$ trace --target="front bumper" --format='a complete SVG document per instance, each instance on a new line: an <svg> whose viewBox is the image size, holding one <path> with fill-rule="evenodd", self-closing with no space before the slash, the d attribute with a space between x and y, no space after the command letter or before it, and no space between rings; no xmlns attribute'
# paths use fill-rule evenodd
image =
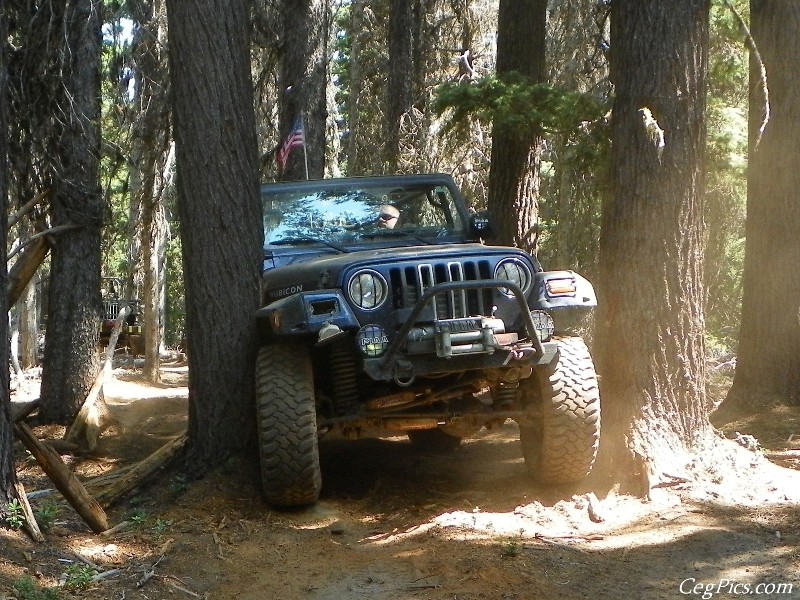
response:
<svg viewBox="0 0 800 600"><path fill-rule="evenodd" d="M363 369L373 380L407 382L418 376L447 374L467 371L531 366L549 364L557 357L557 344L542 342L522 290L509 280L486 279L445 282L431 286L422 294L395 332L379 327L382 347L378 355L361 351ZM274 302L258 310L256 315L262 335L272 337L317 335L323 344L323 329L327 327L344 334L359 337L359 331L374 326L368 325L362 327L340 290L318 290L311 292L301 292ZM505 332L511 324L490 315L429 321L434 312L431 308L437 297L462 291L500 289L511 292L517 308L516 327L521 333Z"/></svg>
<svg viewBox="0 0 800 600"><path fill-rule="evenodd" d="M557 343L542 343L533 321L523 293L519 287L508 280L456 281L438 284L426 290L381 357L364 358L364 371L375 380L412 381L416 376L435 375L474 370L504 368L548 364L557 358ZM418 318L437 295L457 291L491 288L508 290L513 293L524 329L525 336L521 340L517 334L495 331L492 326L493 318L486 319L480 318L435 321L430 328L430 339L418 343L415 330L419 329ZM477 323L471 331L453 331L454 321L461 324L471 320ZM431 351L425 352L426 342Z"/></svg>

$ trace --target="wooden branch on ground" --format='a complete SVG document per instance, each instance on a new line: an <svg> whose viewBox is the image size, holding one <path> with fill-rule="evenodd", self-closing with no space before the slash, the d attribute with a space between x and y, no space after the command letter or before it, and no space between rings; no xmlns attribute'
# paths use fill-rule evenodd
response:
<svg viewBox="0 0 800 600"><path fill-rule="evenodd" d="M95 496L100 505L107 508L126 494L135 489L145 480L159 469L169 464L172 460L185 445L187 441L187 435L181 435L167 443L148 457L130 469L126 475L116 482L98 493Z"/></svg>
<svg viewBox="0 0 800 600"><path fill-rule="evenodd" d="M76 511L95 533L99 533L109 528L107 516L100 505L86 490L82 484L56 453L46 444L37 439L32 430L24 423L20 422L13 426L18 437L35 458L45 473L52 481L68 502L74 507Z"/></svg>
<svg viewBox="0 0 800 600"><path fill-rule="evenodd" d="M132 526L134 522L126 520L119 523L113 527L105 531L100 534L104 537L109 537L114 535Z"/></svg>
<svg viewBox="0 0 800 600"><path fill-rule="evenodd" d="M116 469L83 481L86 488L91 491L93 496L97 496L97 491L111 485L126 475L135 465L127 465Z"/></svg>
<svg viewBox="0 0 800 600"><path fill-rule="evenodd" d="M773 451L764 451L764 456L771 460L800 460L800 449L795 450Z"/></svg>
<svg viewBox="0 0 800 600"><path fill-rule="evenodd" d="M15 484L16 495L22 507L26 522L25 527L32 539L37 542L45 542L45 537L43 535L33 512L24 488L23 484L18 481Z"/></svg>
<svg viewBox="0 0 800 600"><path fill-rule="evenodd" d="M64 437L65 441L93 451L96 447L108 413L102 393L104 384L111 376L113 364L113 356L123 323L130 310L126 304L120 310L111 333L106 353L105 361L90 391L73 423L68 429Z"/></svg>

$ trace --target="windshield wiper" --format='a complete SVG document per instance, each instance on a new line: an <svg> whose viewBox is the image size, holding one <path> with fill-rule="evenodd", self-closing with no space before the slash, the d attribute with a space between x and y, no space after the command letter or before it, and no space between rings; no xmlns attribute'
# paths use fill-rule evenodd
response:
<svg viewBox="0 0 800 600"><path fill-rule="evenodd" d="M291 238L285 238L271 242L268 244L277 246L282 245L290 245L321 244L333 249L341 253L346 253L350 251L346 248L339 245L319 238L309 237L295 237Z"/></svg>
<svg viewBox="0 0 800 600"><path fill-rule="evenodd" d="M391 229L383 229L368 233L361 234L361 237L369 239L388 237L409 237L430 246L434 244L430 241L422 238L408 231Z"/></svg>

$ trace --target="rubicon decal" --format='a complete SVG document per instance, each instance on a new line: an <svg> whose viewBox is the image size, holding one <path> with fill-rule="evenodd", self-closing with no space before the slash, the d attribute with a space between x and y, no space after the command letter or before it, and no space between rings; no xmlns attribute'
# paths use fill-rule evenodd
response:
<svg viewBox="0 0 800 600"><path fill-rule="evenodd" d="M268 292L268 296L272 299L276 299L299 293L303 291L303 285L296 285L276 290L272 290Z"/></svg>

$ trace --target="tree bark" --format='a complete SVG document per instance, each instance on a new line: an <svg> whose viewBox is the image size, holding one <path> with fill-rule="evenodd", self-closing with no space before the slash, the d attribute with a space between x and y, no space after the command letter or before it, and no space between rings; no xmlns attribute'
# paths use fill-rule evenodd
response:
<svg viewBox="0 0 800 600"><path fill-rule="evenodd" d="M162 247L164 243L164 213L163 202L165 187L164 172L170 157L170 118L168 104L169 83L167 63L163 51L167 44L165 8L162 1L150 3L135 3L135 18L140 25L133 51L138 69L136 76L136 99L138 113L133 131L133 163L141 167L132 189L135 204L141 217L137 231L143 275L141 283L142 314L144 343L144 359L143 374L149 381L159 382L161 335L162 331L159 288Z"/></svg>
<svg viewBox="0 0 800 600"><path fill-rule="evenodd" d="M296 119L302 115L305 131L305 147L294 150L290 156L286 168L281 175L282 180L297 180L322 178L325 172L326 122L328 114L326 93L327 71L327 42L329 26L328 0L282 0L283 46L283 55L280 68L279 87L283 94L280 103L280 144L282 144Z"/></svg>
<svg viewBox="0 0 800 600"><path fill-rule="evenodd" d="M764 123L766 98L761 77L761 66L751 53L749 131L750 152L748 170L746 233L741 326L736 367L733 385L714 420L739 411L755 412L776 401L800 404L800 268L800 203L796 194L800 186L800 171L797 166L800 155L800 106L796 100L800 89L800 6L792 2L750 2L751 32L766 70L769 101L769 120L762 135L760 131Z"/></svg>
<svg viewBox="0 0 800 600"><path fill-rule="evenodd" d="M636 467L649 480L699 448L711 430L705 410L705 367L704 363L702 173L709 6L708 0L676 0L667 7L657 0L614 0L612 7L612 53L611 74L617 91L612 116L612 192L604 210L600 246L601 252L597 358L604 407L600 465L613 470L616 477L630 475ZM649 110L655 123L645 122Z"/></svg>
<svg viewBox="0 0 800 600"><path fill-rule="evenodd" d="M38 237L23 249L10 271L9 278L8 299L9 307L13 307L28 288L30 283L49 252L51 247L51 241L46 237Z"/></svg>
<svg viewBox="0 0 800 600"><path fill-rule="evenodd" d="M400 160L400 133L402 116L413 106L414 57L413 48L414 34L413 19L416 2L404 0L391 0L390 5L388 41L388 66L386 96L386 135L384 153L387 173L394 173L398 171Z"/></svg>
<svg viewBox="0 0 800 600"><path fill-rule="evenodd" d="M539 169L541 153L541 136L534 132L527 132L495 126L492 135L491 169L489 179L488 206L492 216L497 242L518 246L532 252L536 252L537 240L535 229L538 217ZM546 82L545 51L546 0L501 0L499 6L497 56L497 73L501 74L515 71L529 77L532 83Z"/></svg>
<svg viewBox="0 0 800 600"><path fill-rule="evenodd" d="M0 361L0 517L4 514L9 503L16 495L15 486L16 480L14 459L12 447L13 431L10 413L9 365L7 358ZM6 43L0 45L0 218L4 223L7 212L8 173L7 162L8 133L7 126L7 92L8 70ZM0 227L0 314L6 315L8 311L7 294L8 285L6 261L6 227ZM0 357L7 357L9 353L8 338L8 319L3 317L0 321ZM5 12L0 11L0 40L7 40L7 25Z"/></svg>
<svg viewBox="0 0 800 600"><path fill-rule="evenodd" d="M56 158L51 206L53 226L76 226L60 234L52 252L44 367L42 376L40 418L46 422L71 423L81 406L99 370L97 347L101 309L100 295L101 231L104 205L99 180L100 132L100 52L102 43L98 4L91 0L78 0L68 3L63 1L50 4L52 21L47 33L56 52L51 58L62 72L63 84L55 91L60 112L52 117L58 124L49 142L51 155Z"/></svg>
<svg viewBox="0 0 800 600"><path fill-rule="evenodd" d="M27 278L26 285L21 295L20 301L16 306L19 322L19 355L22 368L27 369L39 365L39 346L38 342L39 332L39 290L37 284L40 279L37 270ZM25 222L20 224L21 239L28 239L34 230ZM15 285L13 279L10 275L9 287ZM14 294L10 291L9 296L13 299ZM11 267L12 273L17 264ZM10 307L15 305L10 301Z"/></svg>
<svg viewBox="0 0 800 600"><path fill-rule="evenodd" d="M248 4L243 0L228 1L214 0L169 0L168 7L179 218L184 261L189 373L189 466L199 473L225 460L229 454L247 446L255 430L254 375L257 339L254 314L258 306L263 229L259 196L256 135L248 45L249 27Z"/></svg>
<svg viewBox="0 0 800 600"><path fill-rule="evenodd" d="M346 113L348 133L344 141L347 158L347 173L354 176L375 174L383 171L384 156L379 142L385 134L385 84L383 78L376 78L373 74L385 72L386 68L381 60L383 56L375 48L387 46L387 19L383 14L384 6L361 0L355 0L351 6L348 26L350 37L349 75Z"/></svg>

